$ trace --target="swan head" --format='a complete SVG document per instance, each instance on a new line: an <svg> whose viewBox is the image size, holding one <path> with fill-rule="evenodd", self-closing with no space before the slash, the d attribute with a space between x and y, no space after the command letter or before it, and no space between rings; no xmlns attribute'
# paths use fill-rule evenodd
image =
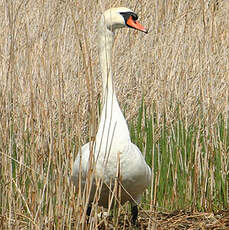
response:
<svg viewBox="0 0 229 230"><path fill-rule="evenodd" d="M129 9L124 7L120 7L118 8L112 8L105 11L102 16L101 20L102 22L109 30L114 31L115 29L127 27L132 28L146 33L149 31L137 21L138 17L136 13Z"/></svg>

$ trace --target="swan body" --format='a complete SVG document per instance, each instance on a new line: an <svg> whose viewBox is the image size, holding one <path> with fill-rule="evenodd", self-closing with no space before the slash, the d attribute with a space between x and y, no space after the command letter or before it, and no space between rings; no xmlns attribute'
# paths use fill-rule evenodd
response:
<svg viewBox="0 0 229 230"><path fill-rule="evenodd" d="M134 12L127 8L121 7L107 10L101 17L98 30L99 34L99 51L100 61L103 83L103 108L98 129L94 143L88 143L82 146L75 160L73 167L73 173L72 180L77 189L79 186L79 171L81 175L80 182L83 188L87 180L90 157L90 151L93 151L94 173L94 177L102 179L103 184L98 204L106 208L108 208L109 192L114 186L114 182L118 172L123 189L122 188L120 204L124 204L128 200L133 207L140 202L142 194L151 182L151 169L146 163L141 152L136 145L131 142L130 136L127 123L122 113L118 103L112 79L111 58L113 38L115 29L126 27L131 27L147 33L146 29L136 21L138 17ZM95 183L93 181L90 194L90 202L93 202L96 189ZM135 211L135 219L137 218ZM107 188L109 184L111 187Z"/></svg>

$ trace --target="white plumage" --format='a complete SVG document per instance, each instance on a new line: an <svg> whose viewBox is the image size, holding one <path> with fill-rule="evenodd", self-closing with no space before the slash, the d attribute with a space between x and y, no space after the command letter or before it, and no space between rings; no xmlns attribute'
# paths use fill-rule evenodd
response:
<svg viewBox="0 0 229 230"><path fill-rule="evenodd" d="M114 32L116 28L131 27L146 32L148 31L137 22L137 15L129 9L121 7L122 8L113 8L105 11L100 20L98 29L99 35L99 53L103 83L103 107L100 121L96 137L93 148L93 155L95 171L94 177L102 179L105 184L100 195L99 204L107 208L108 204L109 191L106 185L114 184L115 179L117 176L117 169L119 169L119 178L122 185L131 195L131 198L123 189L121 195L121 204L130 201L132 205L132 207L136 205L135 201L139 204L142 194L151 182L151 169L146 163L141 152L136 145L131 142L130 136L127 123L122 113L117 100L114 87L112 80L111 59L112 47ZM88 173L90 149L90 143L86 143L80 150L75 160L73 168L73 174L72 178L75 186L79 188L79 172L81 167L81 186L85 184ZM95 183L92 184L90 198L90 202L93 201L96 188Z"/></svg>

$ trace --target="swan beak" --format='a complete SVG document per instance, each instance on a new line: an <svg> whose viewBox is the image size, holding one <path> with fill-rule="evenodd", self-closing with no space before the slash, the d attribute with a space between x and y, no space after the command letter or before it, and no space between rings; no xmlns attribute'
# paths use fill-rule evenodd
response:
<svg viewBox="0 0 229 230"><path fill-rule="evenodd" d="M133 19L131 15L128 20L126 22L127 25L132 28L136 29L145 33L148 33L148 30L142 25L138 22L134 20Z"/></svg>

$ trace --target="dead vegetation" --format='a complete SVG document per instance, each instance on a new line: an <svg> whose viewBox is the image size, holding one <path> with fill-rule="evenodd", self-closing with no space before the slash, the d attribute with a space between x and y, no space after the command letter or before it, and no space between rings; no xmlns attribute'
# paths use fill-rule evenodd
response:
<svg viewBox="0 0 229 230"><path fill-rule="evenodd" d="M114 76L119 102L129 123L138 119L142 96L144 95L145 114L152 117L152 136L143 134L146 124L142 121L140 128L133 128L137 141L141 140L143 154L149 157L154 170L152 186L146 193L139 219L139 229L153 229L154 223L152 218L158 222L157 229L228 229L228 212L219 210L228 208L229 181L228 177L229 163L228 152L229 102L229 14L228 1L206 1L202 0L184 1L121 1L94 2L86 1L19 0L9 1L5 0L0 3L0 139L0 229L79 229L86 226L84 199L76 199L76 193L70 180L73 161L81 145L94 137L98 123L101 86L100 72L98 62L96 24L103 10L115 6L126 6L138 12L140 21L151 30L147 36L134 31L122 30L117 34L114 46ZM131 229L127 206L120 208L120 218L116 219L108 217L103 222L97 217L88 229L96 228L105 229L110 227L120 229ZM146 146L150 138L152 147L149 152ZM169 153L166 159L158 153ZM183 205L186 211L169 212L173 210L181 210ZM185 132L177 132L181 126ZM95 208L95 217L100 210ZM168 212L159 212L165 208ZM184 137L189 137L189 143ZM179 174L181 168L183 174Z"/></svg>

